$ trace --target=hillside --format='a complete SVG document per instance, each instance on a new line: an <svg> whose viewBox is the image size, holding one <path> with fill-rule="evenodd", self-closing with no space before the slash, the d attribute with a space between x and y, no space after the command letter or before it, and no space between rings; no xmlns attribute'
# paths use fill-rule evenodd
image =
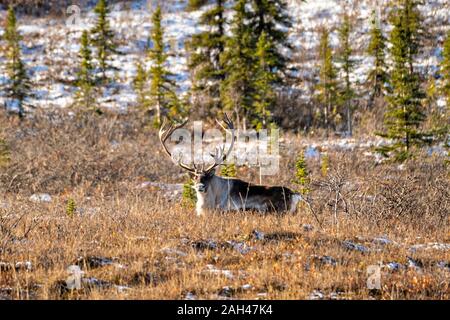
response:
<svg viewBox="0 0 450 320"><path fill-rule="evenodd" d="M35 97L31 102L34 106L42 108L63 108L71 105L75 91L73 84L78 63L77 57L81 32L92 27L95 17L92 6L67 8L66 17L45 17L19 16L20 30L24 38L23 43L24 59L34 83L33 90ZM356 54L357 65L351 77L352 83L363 85L372 62L365 52L368 41L368 32L371 21L371 14L377 4L381 24L386 24L388 1L363 0L357 1L320 0L303 2L298 0L290 0L289 10L294 22L289 38L294 48L290 54L297 70L292 88L299 89L303 101L310 101L312 93L311 89L316 80L318 64L316 50L318 43L318 26L325 25L334 30L331 35L332 45L336 46L338 40L336 30L343 8L347 8L353 17L355 25L351 37ZM117 35L121 55L114 56L114 65L121 69L114 73L115 82L106 89L100 102L104 107L122 110L135 106L136 97L131 85L136 72L136 61L144 59L144 50L149 44L149 34L151 29L150 16L154 6L153 1L141 1L120 2L113 6L111 24ZM186 40L203 29L196 22L207 7L194 11L186 10L186 1L167 1L163 5L164 15L163 23L170 50L169 69L176 74L180 92L185 92L190 88L191 82L187 67L187 55L184 45ZM450 4L445 0L430 0L420 7L429 35L418 65L425 78L436 73L441 53L439 49L443 41L443 36L450 26ZM0 85L6 80L2 63L2 73L0 77ZM0 11L0 19L4 20L6 11ZM390 30L385 26L383 31L387 34Z"/></svg>

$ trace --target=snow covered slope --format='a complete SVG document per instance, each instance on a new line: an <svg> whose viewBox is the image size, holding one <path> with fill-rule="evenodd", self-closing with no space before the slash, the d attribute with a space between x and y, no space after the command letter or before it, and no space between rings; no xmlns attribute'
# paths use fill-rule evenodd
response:
<svg viewBox="0 0 450 320"><path fill-rule="evenodd" d="M35 85L33 89L35 96L31 104L42 108L67 107L72 103L75 89L70 82L75 79L78 62L79 41L82 30L91 28L95 18L92 8L84 8L70 7L67 12L67 17L58 19L54 17L34 18L19 16L20 31L24 37L23 45L24 59ZM355 27L352 37L357 59L359 63L352 77L353 82L364 83L371 60L365 55L372 12L378 4L381 21L385 20L387 14L385 7L389 1L381 0L340 1L336 0L309 0L305 2L298 0L289 0L289 11L295 22L289 38L295 49L292 55L299 70L299 78L314 78L317 66L315 50L318 43L317 26L325 25L334 30L331 37L333 46L337 44L337 33L334 28L339 24L340 15L344 10L354 14ZM120 51L124 53L114 57L114 64L121 70L110 74L116 80L104 92L101 102L104 107L125 110L135 104L135 96L131 84L136 70L135 65L138 60L143 60L151 28L150 17L156 1L138 0L116 4L111 12L111 24L117 35ZM168 64L171 70L176 74L180 92L185 92L190 86L189 74L187 70L184 43L193 34L203 29L196 23L206 7L201 10L189 12L185 10L187 1L172 1L166 1L163 9L165 13L163 22L166 37L171 53ZM431 39L418 65L424 73L435 73L440 57L440 50L435 48L442 43L443 35L450 26L450 5L448 0L429 0L421 7ZM0 85L6 78L3 67L3 57L0 61ZM308 85L307 81L299 82L299 90ZM0 19L4 20L6 12L1 10ZM310 98L305 90L305 99ZM3 99L0 91L0 105ZM386 26L385 33L389 31Z"/></svg>

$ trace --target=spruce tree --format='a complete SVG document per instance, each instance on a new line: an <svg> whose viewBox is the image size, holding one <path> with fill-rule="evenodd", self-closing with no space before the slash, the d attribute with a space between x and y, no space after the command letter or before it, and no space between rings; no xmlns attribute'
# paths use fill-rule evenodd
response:
<svg viewBox="0 0 450 320"><path fill-rule="evenodd" d="M425 103L427 110L428 108L428 113L435 113L435 111L438 111L436 107L437 107L437 101L439 97L439 94L436 79L434 74L429 74L427 81L426 79L425 97L426 95Z"/></svg>
<svg viewBox="0 0 450 320"><path fill-rule="evenodd" d="M99 112L96 106L96 93L95 82L93 77L92 53L89 46L90 44L88 31L84 30L82 34L80 42L80 53L79 51L80 66L77 75L76 85L78 89L76 93L75 97L77 104L81 106L84 111L93 110Z"/></svg>
<svg viewBox="0 0 450 320"><path fill-rule="evenodd" d="M329 158L328 154L325 153L321 158L321 165L320 163L321 174L324 178L325 177L328 175L330 164Z"/></svg>
<svg viewBox="0 0 450 320"><path fill-rule="evenodd" d="M450 129L450 30L449 30L443 45L443 49L442 54L443 58L440 67L440 71L442 82L440 90L443 96L446 100L446 106L441 110L437 110L435 118L437 118L435 122L436 126L433 131L434 134L437 140L443 140L447 149L450 148L450 137L449 133ZM438 88L435 90L438 91ZM438 92L435 94L438 95Z"/></svg>
<svg viewBox="0 0 450 320"><path fill-rule="evenodd" d="M73 218L74 214L75 214L77 209L75 201L73 198L69 198L67 201L66 208L66 215L71 218Z"/></svg>
<svg viewBox="0 0 450 320"><path fill-rule="evenodd" d="M222 164L220 170L220 172L221 176L226 177L236 177L237 173L237 171L236 167L234 163L229 163L231 164Z"/></svg>
<svg viewBox="0 0 450 320"><path fill-rule="evenodd" d="M296 161L295 164L295 177L293 181L297 186L298 184L298 191L303 195L307 195L310 191L310 174L308 169L307 166L303 150L298 156Z"/></svg>
<svg viewBox="0 0 450 320"><path fill-rule="evenodd" d="M220 58L224 51L226 38L225 33L225 28L226 20L224 16L226 0L215 0L215 6L211 9L205 12L200 18L199 24L208 28L206 31L194 35L188 44L190 51L189 68L193 76L193 95L200 101L210 110L214 112L221 109L220 92L220 83L224 80L225 76L224 68Z"/></svg>
<svg viewBox="0 0 450 320"><path fill-rule="evenodd" d="M111 55L117 53L116 46L114 38L114 33L111 28L109 22L109 13L110 13L107 1L105 0L99 0L94 10L97 15L96 23L94 27L91 31L92 37L92 42L96 49L96 59L98 63L99 70L101 73L101 82L107 82L106 70L115 69L111 64Z"/></svg>
<svg viewBox="0 0 450 320"><path fill-rule="evenodd" d="M446 99L447 105L447 110L449 110L450 108L450 29L447 33L446 39L445 39L443 47L443 59L441 63L441 70L440 72L442 76L442 91L443 95Z"/></svg>
<svg viewBox="0 0 450 320"><path fill-rule="evenodd" d="M0 168L7 165L9 163L10 159L10 150L8 145L5 140L0 137Z"/></svg>
<svg viewBox="0 0 450 320"><path fill-rule="evenodd" d="M273 46L268 36L263 32L260 37L257 46L255 54L256 60L257 58L254 86L255 86L254 103L254 112L255 116L253 120L253 125L258 129L266 126L270 120L271 114L271 109L275 102L275 97L274 86L278 78L276 74L272 71L274 66L277 64L277 55L273 50Z"/></svg>
<svg viewBox="0 0 450 320"><path fill-rule="evenodd" d="M450 126L449 110L446 105L443 109L438 106L438 100L440 96L439 88L434 74L430 74L427 80L425 93L426 97L424 101L424 105L426 109L427 120L425 125L429 130L430 135L432 135L435 142L445 141L448 135L449 130Z"/></svg>
<svg viewBox="0 0 450 320"><path fill-rule="evenodd" d="M22 38L17 29L17 20L15 15L14 8L10 6L7 13L6 24L3 37L6 42L5 52L6 60L6 72L8 79L5 87L6 97L10 100L6 103L18 110L18 116L23 117L24 113L24 101L30 94L31 83L24 64L21 58L21 53L20 42Z"/></svg>
<svg viewBox="0 0 450 320"><path fill-rule="evenodd" d="M261 36L264 32L267 39L267 43L271 46L269 49L274 56L274 65L272 66L270 71L274 73L278 73L278 77L274 78L278 83L282 83L282 77L280 77L279 73L285 73L288 61L286 55L281 52L281 49L291 49L291 46L288 41L288 29L292 26L292 22L287 10L287 4L285 0L251 0L251 5L252 9L249 14L249 25L252 30L252 37L253 47L256 47Z"/></svg>
<svg viewBox="0 0 450 320"><path fill-rule="evenodd" d="M222 55L221 60L224 66L226 77L221 86L221 93L224 109L234 111L237 117L238 126L247 127L247 121L252 118L253 114L254 72L254 51L252 45L252 31L248 24L249 13L246 7L246 0L238 0L233 8L234 14L231 24L231 30L232 36L226 41L226 49Z"/></svg>
<svg viewBox="0 0 450 320"><path fill-rule="evenodd" d="M201 8L203 6L209 1L207 0L189 0L187 8L190 10L197 10Z"/></svg>
<svg viewBox="0 0 450 320"><path fill-rule="evenodd" d="M350 79L350 75L353 70L355 65L355 61L352 57L353 51L351 47L350 38L351 26L349 14L345 14L343 20L342 24L339 30L340 48L340 56L339 60L341 64L341 71L343 74L343 80L344 84L340 94L341 101L345 109L345 116L347 124L347 134L351 136L352 134L352 106L351 108L352 99L354 99L355 95Z"/></svg>
<svg viewBox="0 0 450 320"><path fill-rule="evenodd" d="M396 30L402 30L404 39L408 40L403 44L407 47L405 56L409 70L412 75L415 71L413 65L416 57L422 46L424 31L422 25L422 18L420 12L417 7L421 2L420 0L402 0L401 7L399 16L394 14L392 23L395 29L396 24L401 27ZM394 46L393 51L398 51L402 52L405 47L401 46L398 47Z"/></svg>
<svg viewBox="0 0 450 320"><path fill-rule="evenodd" d="M288 29L291 25L291 20L287 12L286 2L282 0L237 0L233 8L234 14L231 23L231 36L226 42L226 48L221 56L221 60L225 73L225 78L221 86L221 98L224 108L233 111L237 114L238 125L246 128L249 123L258 128L266 122L270 117L268 105L273 105L275 101L274 88L283 82L288 60L281 50L290 48L287 39Z"/></svg>
<svg viewBox="0 0 450 320"><path fill-rule="evenodd" d="M189 207L190 207L194 206L197 200L196 192L194 188L194 182L189 176L186 181L183 185L182 190L182 194L183 204Z"/></svg>
<svg viewBox="0 0 450 320"><path fill-rule="evenodd" d="M332 115L336 113L337 86L336 77L336 70L333 63L333 53L329 43L329 33L328 29L324 28L321 31L321 37L319 47L319 59L320 63L319 82L316 88L318 101L322 106L323 123L328 136L330 128L332 124Z"/></svg>
<svg viewBox="0 0 450 320"><path fill-rule="evenodd" d="M156 116L153 123L158 127L161 123L162 112L173 118L178 114L180 105L175 92L175 83L172 78L173 74L166 69L167 53L165 53L164 44L164 31L161 23L162 21L162 16L161 7L158 6L152 16L152 24L151 39L153 46L148 53L148 57L152 64L149 72L149 76L151 80L149 95L150 103L155 106L156 112Z"/></svg>
<svg viewBox="0 0 450 320"><path fill-rule="evenodd" d="M393 160L402 162L412 156L414 147L422 145L427 140L428 136L419 130L420 126L425 119L425 115L423 110L422 101L425 95L421 88L421 80L419 75L414 69L413 65L420 48L421 23L420 16L417 6L417 2L413 0L403 0L400 7L395 10L391 18L393 27L390 37L391 49L391 53L393 64L390 76L391 80L392 92L388 98L388 108L385 114L385 132L377 134L383 137L390 139L391 143L377 149L384 156L393 156Z"/></svg>
<svg viewBox="0 0 450 320"><path fill-rule="evenodd" d="M370 98L369 99L368 106L370 109L373 105L375 98L382 97L385 93L385 85L388 81L388 77L385 53L386 47L386 39L383 34L381 28L379 20L378 22L374 11L373 15L372 26L370 33L370 40L369 45L367 49L367 53L374 59L373 67L370 71L368 76L367 83L368 87L371 88Z"/></svg>
<svg viewBox="0 0 450 320"><path fill-rule="evenodd" d="M133 80L133 87L136 93L137 97L137 101L139 109L144 110L148 109L148 91L147 84L148 76L146 71L145 68L141 62L136 63L136 75L134 79Z"/></svg>

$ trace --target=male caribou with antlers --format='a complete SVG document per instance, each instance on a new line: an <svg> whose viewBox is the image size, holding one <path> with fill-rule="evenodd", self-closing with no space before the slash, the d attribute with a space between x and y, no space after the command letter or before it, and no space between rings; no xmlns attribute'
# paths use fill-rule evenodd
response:
<svg viewBox="0 0 450 320"><path fill-rule="evenodd" d="M205 168L204 163L199 167L194 162L192 166L183 163L181 158L176 162L166 145L167 140L175 130L184 126L187 122L187 120L178 125L170 124L167 129L164 121L159 132L159 138L164 150L171 159L182 168L190 173L194 181L194 187L197 197L196 209L197 215L202 215L206 212L215 211L244 211L251 210L261 212L274 212L278 213L285 212L295 213L298 202L302 199L300 195L288 188L281 186L266 186L256 185L237 179L220 177L215 174L215 169L225 161L230 154L234 145L235 135L235 131L233 123L225 113L224 122L230 131L232 136L230 145L226 153L225 150L225 145L216 148L215 154L210 154L213 158L214 162ZM228 130L216 119L217 123L226 131Z"/></svg>

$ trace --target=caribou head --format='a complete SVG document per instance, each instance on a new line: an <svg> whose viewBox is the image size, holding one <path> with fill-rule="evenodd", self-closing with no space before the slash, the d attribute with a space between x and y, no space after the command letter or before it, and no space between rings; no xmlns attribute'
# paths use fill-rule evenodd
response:
<svg viewBox="0 0 450 320"><path fill-rule="evenodd" d="M230 131L231 133L231 143L227 151L225 153L225 145L216 148L214 153L212 153L213 163L209 165L205 166L205 163L198 165L193 162L192 167L182 162L182 158L181 155L177 161L173 161L183 169L189 172L194 182L194 187L197 192L205 193L208 188L209 182L214 177L216 168L222 164L230 155L234 145L235 135L235 131L233 122L229 118L226 113L223 120L226 126L222 125L216 118L216 121L225 132ZM171 153L166 146L166 141L172 134L176 130L183 127L187 122L187 120L178 125L171 124L167 127L165 118L159 132L159 138L165 152L172 160L174 159Z"/></svg>

